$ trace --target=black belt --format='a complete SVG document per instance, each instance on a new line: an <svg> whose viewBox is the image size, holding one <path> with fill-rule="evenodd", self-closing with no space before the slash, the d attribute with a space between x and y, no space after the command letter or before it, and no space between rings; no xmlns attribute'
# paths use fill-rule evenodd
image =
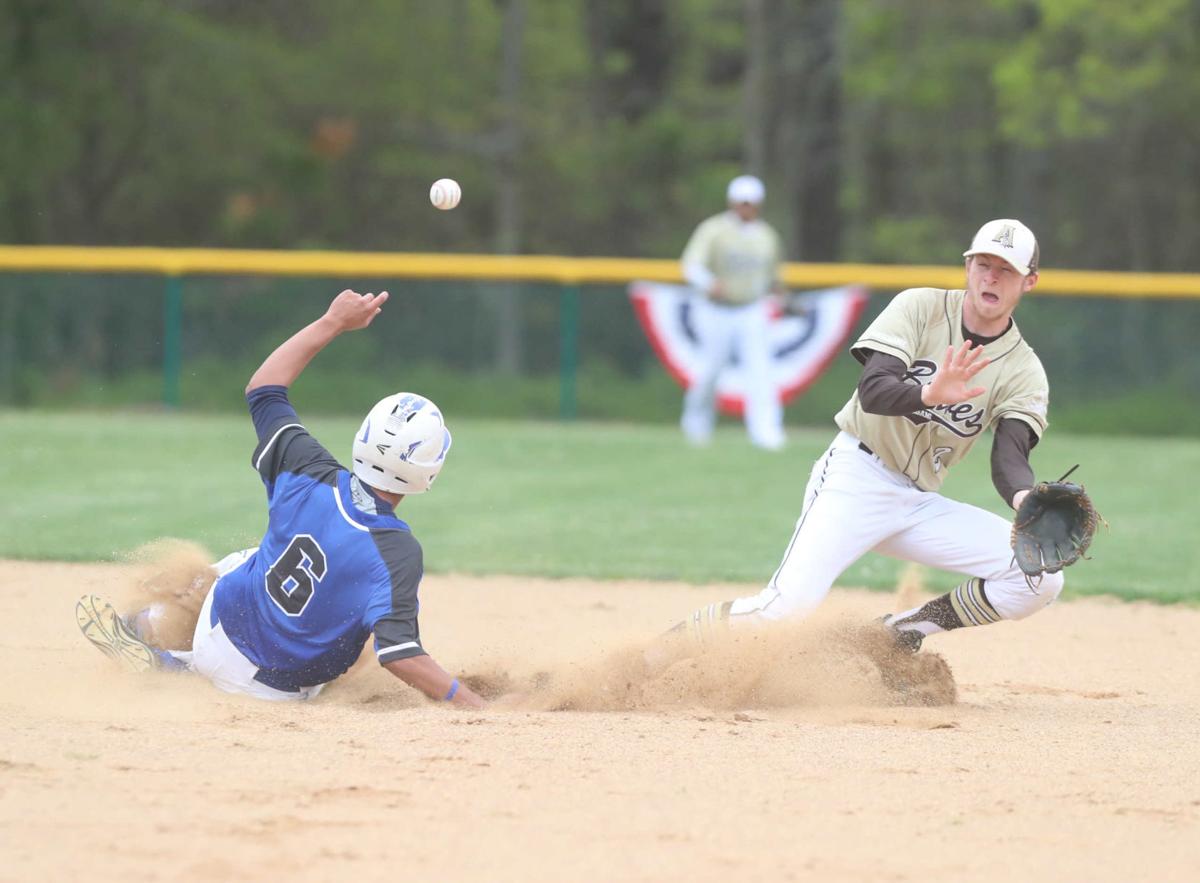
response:
<svg viewBox="0 0 1200 883"><path fill-rule="evenodd" d="M860 441L858 445L859 450L860 450L871 456L875 456L874 452L864 443Z"/></svg>
<svg viewBox="0 0 1200 883"><path fill-rule="evenodd" d="M264 669L259 669L252 679L279 691L291 693L299 693L301 688L286 682L288 673L282 673Z"/></svg>
<svg viewBox="0 0 1200 883"><path fill-rule="evenodd" d="M726 299L720 299L709 296L706 298L710 304L724 308L734 308L747 306L755 301L745 301L739 302Z"/></svg>

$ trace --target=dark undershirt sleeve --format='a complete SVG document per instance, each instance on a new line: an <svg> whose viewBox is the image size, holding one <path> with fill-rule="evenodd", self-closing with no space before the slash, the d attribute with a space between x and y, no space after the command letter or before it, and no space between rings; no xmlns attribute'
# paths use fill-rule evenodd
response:
<svg viewBox="0 0 1200 883"><path fill-rule="evenodd" d="M375 648L380 664L426 654L420 639L418 619L419 602L418 589L423 573L423 553L418 542L407 530L372 530L371 535L388 569L390 589L386 596L377 596L367 610L366 616L375 636Z"/></svg>
<svg viewBox="0 0 1200 883"><path fill-rule="evenodd" d="M1029 425L1020 419L1002 418L997 424L994 435L991 457L991 469L993 484L1005 503L1011 506L1012 497L1019 490L1032 488L1034 484L1034 473L1029 461L1029 454L1038 441L1037 435Z"/></svg>
<svg viewBox="0 0 1200 883"><path fill-rule="evenodd" d="M857 386L860 404L865 412L887 416L901 416L922 410L925 406L921 400L921 386L903 381L908 368L903 361L889 354L870 350Z"/></svg>
<svg viewBox="0 0 1200 883"><path fill-rule="evenodd" d="M287 387L279 385L266 385L251 390L245 397L260 443L268 440L278 427L287 423L301 423L289 400Z"/></svg>
<svg viewBox="0 0 1200 883"><path fill-rule="evenodd" d="M304 474L328 484L340 467L335 458L306 431L288 399L286 386L269 385L256 388L245 396L260 441L250 459L252 464L268 487L268 496L273 496L273 483L283 471Z"/></svg>

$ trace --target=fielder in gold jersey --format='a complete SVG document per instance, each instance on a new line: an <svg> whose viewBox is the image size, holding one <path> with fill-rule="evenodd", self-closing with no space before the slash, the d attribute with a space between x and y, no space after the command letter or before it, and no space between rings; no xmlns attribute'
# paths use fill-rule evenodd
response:
<svg viewBox="0 0 1200 883"><path fill-rule="evenodd" d="M821 603L836 578L868 550L968 576L948 593L917 608L884 618L899 643L915 651L926 636L940 631L1024 618L1051 603L1063 589L1063 573L1047 573L1034 589L1012 559L1010 521L978 507L951 500L937 492L948 472L990 428L993 433L991 457L993 483L1006 504L1016 508L1035 482L1028 455L1047 427L1048 383L1041 363L1011 318L1023 295L1037 284L1039 249L1033 233L1018 220L998 219L984 224L965 253L966 290L912 289L899 293L850 348L863 369L856 391L834 419L841 432L812 469L799 519L778 569L760 593L699 610L676 630L691 632L701 643L713 628L802 616Z"/></svg>
<svg viewBox="0 0 1200 883"><path fill-rule="evenodd" d="M750 442L763 449L776 450L784 446L783 410L777 389L772 381L768 333L770 319L765 295L783 290L778 276L783 256L778 233L758 215L766 191L760 179L745 174L732 180L727 189L728 210L703 221L694 231L681 258L683 276L700 295L690 301L692 325L696 333L702 364L685 395L681 429L692 444L708 443L716 421L715 394L719 373L732 357L740 359L746 380L744 415Z"/></svg>

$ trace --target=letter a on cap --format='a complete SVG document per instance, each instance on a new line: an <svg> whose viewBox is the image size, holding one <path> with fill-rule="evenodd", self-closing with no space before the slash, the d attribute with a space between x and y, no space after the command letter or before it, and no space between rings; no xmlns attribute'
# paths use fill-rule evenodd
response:
<svg viewBox="0 0 1200 883"><path fill-rule="evenodd" d="M1012 248L1014 244L1014 237L1015 231L1012 225L1004 224L992 240L1007 248Z"/></svg>

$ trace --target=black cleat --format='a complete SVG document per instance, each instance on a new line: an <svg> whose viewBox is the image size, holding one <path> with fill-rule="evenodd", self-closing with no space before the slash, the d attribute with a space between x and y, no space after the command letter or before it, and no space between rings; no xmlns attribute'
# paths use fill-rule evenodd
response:
<svg viewBox="0 0 1200 883"><path fill-rule="evenodd" d="M875 620L889 635L895 644L896 648L911 653L917 653L921 648L924 637L923 633L914 629L898 629L888 623L889 616L886 615Z"/></svg>
<svg viewBox="0 0 1200 883"><path fill-rule="evenodd" d="M918 652L921 648L924 636L921 632L912 629L902 630L896 630L889 627L898 648L902 649L914 654Z"/></svg>

